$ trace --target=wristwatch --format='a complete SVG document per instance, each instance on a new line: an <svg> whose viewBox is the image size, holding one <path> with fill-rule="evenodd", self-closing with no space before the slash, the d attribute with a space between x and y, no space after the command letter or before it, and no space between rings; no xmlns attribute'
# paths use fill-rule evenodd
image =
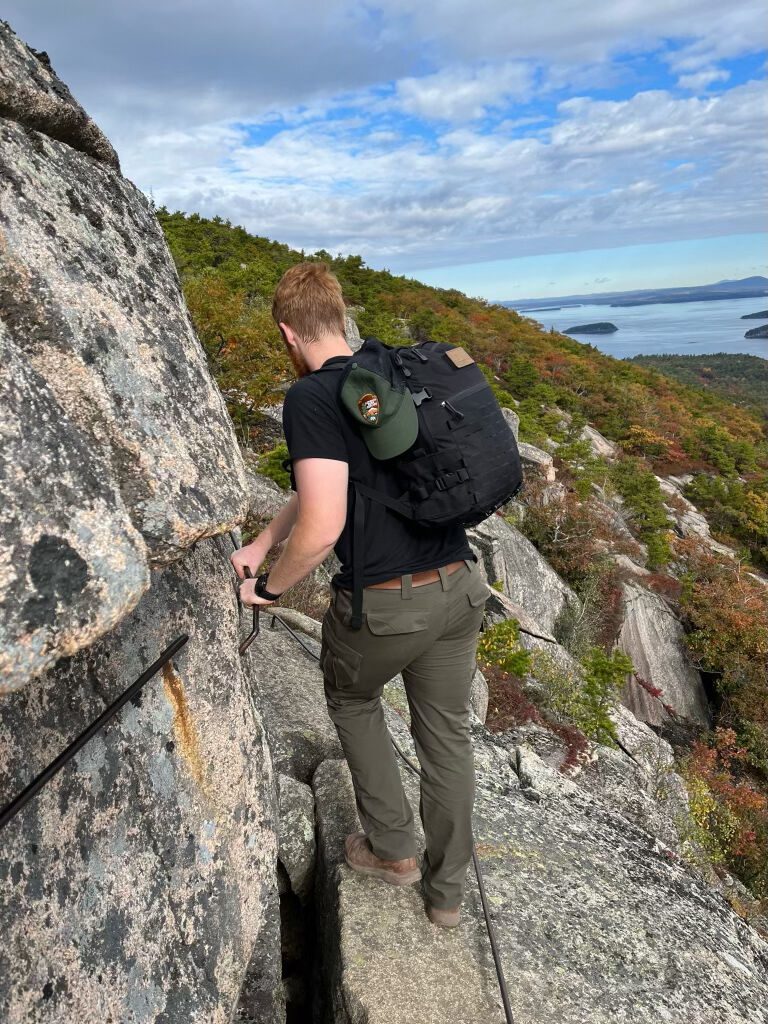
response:
<svg viewBox="0 0 768 1024"><path fill-rule="evenodd" d="M275 594L266 589L266 584L270 573L266 572L261 574L256 578L255 585L255 594L260 597L262 597L269 601L276 601L282 594Z"/></svg>

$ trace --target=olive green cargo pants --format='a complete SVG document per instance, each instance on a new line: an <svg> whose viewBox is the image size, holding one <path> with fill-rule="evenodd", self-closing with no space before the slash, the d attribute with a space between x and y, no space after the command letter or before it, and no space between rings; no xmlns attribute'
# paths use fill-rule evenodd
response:
<svg viewBox="0 0 768 1024"><path fill-rule="evenodd" d="M322 622L321 665L328 708L351 771L360 821L375 854L388 861L417 856L412 810L404 792L380 699L384 684L402 671L411 715L411 730L422 771L420 813L426 840L423 876L426 898L434 906L445 910L461 904L466 873L472 854L472 812L475 782L470 726L470 690L475 667L478 636L488 592L477 563L466 558L465 564L448 575L441 567L439 581L412 587L410 575L403 576L402 589L363 589L364 622L361 630L350 629L351 592L332 585L332 600Z"/></svg>

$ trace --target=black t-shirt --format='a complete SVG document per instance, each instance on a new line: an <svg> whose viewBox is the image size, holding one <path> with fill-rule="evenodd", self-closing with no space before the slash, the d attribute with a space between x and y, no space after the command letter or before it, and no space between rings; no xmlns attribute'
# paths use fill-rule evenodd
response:
<svg viewBox="0 0 768 1024"><path fill-rule="evenodd" d="M286 393L283 409L283 428L290 457L294 461L308 457L346 461L356 479L393 497L399 497L400 493L390 471L372 457L355 424L336 398L340 372L323 370L311 373L297 380ZM470 547L463 527L420 526L404 518L380 503L365 497L365 542L363 587L402 574L436 567L462 559L477 560ZM342 569L334 575L333 582L346 589L351 589L352 521L351 513L352 491L350 487L348 494L347 522L334 548ZM322 367L344 363L350 356L331 356ZM296 491L295 475L291 467L291 488Z"/></svg>

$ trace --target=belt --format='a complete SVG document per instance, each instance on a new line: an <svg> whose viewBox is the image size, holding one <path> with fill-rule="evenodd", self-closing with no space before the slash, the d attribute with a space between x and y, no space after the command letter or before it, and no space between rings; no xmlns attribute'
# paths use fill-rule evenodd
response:
<svg viewBox="0 0 768 1024"><path fill-rule="evenodd" d="M437 581L441 578L437 569L429 569L420 571L410 574L412 578L412 586L416 586ZM365 589L377 588L378 589L401 589L402 576L398 576L390 579L373 584L367 585ZM448 575L465 565L464 559L450 563L443 567Z"/></svg>

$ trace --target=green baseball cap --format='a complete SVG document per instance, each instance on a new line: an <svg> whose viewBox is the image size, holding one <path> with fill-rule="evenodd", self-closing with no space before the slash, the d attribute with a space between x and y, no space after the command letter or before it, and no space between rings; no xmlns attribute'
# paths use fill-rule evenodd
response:
<svg viewBox="0 0 768 1024"><path fill-rule="evenodd" d="M407 450L414 442L418 434L418 416L410 391L397 388L384 376L353 362L342 386L340 396L343 404L357 422L364 428L361 432L370 453L379 460L392 458Z"/></svg>

